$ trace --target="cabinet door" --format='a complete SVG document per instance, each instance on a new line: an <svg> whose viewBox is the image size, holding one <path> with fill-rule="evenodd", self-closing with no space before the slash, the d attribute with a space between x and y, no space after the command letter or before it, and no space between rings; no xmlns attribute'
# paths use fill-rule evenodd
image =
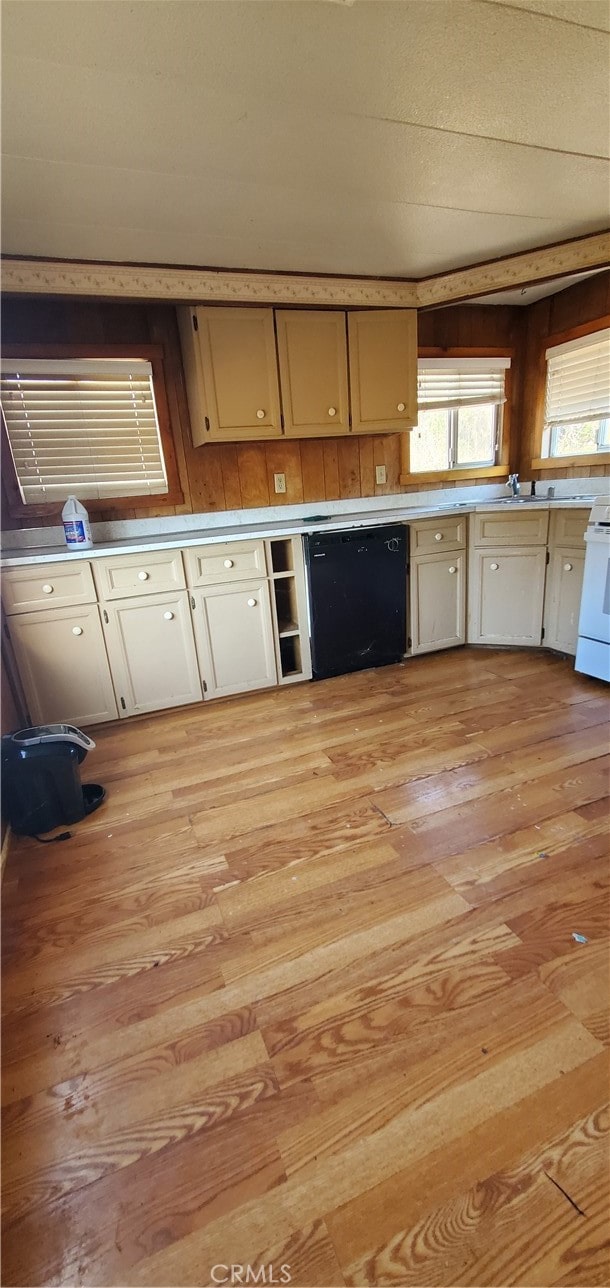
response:
<svg viewBox="0 0 610 1288"><path fill-rule="evenodd" d="M299 437L333 435L349 432L346 320L344 312L310 312L281 310L276 312L282 403L286 435Z"/></svg>
<svg viewBox="0 0 610 1288"><path fill-rule="evenodd" d="M240 441L281 436L281 419L273 311L269 309L221 308L199 308L188 311L192 336L185 335L186 319L182 315L181 326L192 426L193 444L197 446L209 441Z"/></svg>
<svg viewBox="0 0 610 1288"><path fill-rule="evenodd" d="M502 547L497 549L475 549L471 551L469 587L469 613L468 636L469 642L502 645L538 646L541 642L543 600L546 565L546 549Z"/></svg>
<svg viewBox="0 0 610 1288"><path fill-rule="evenodd" d="M218 585L194 592L195 606L193 617L200 668L206 682L206 697L210 698L275 685L277 681L269 590L268 583L260 580L238 584Z"/></svg>
<svg viewBox="0 0 610 1288"><path fill-rule="evenodd" d="M442 554L412 559L410 578L410 615L411 654L423 653L457 646L465 643L465 599L464 552L459 552L449 556Z"/></svg>
<svg viewBox="0 0 610 1288"><path fill-rule="evenodd" d="M108 652L121 716L143 713L194 702L202 698L191 620L188 593L184 591L171 594L151 596L105 604L103 611Z"/></svg>
<svg viewBox="0 0 610 1288"><path fill-rule="evenodd" d="M78 726L99 723L117 718L117 709L97 604L16 615L10 621L10 634L18 667L32 722L36 724L63 722Z"/></svg>
<svg viewBox="0 0 610 1288"><path fill-rule="evenodd" d="M397 430L413 426L417 420L417 323L415 310L380 310L376 311L356 311L348 313L349 352L352 416L352 430L356 432L370 432L376 430Z"/></svg>
<svg viewBox="0 0 610 1288"><path fill-rule="evenodd" d="M584 570L585 553L583 548L574 550L566 549L558 549L551 552L547 575L544 612L544 645L575 656L577 646L580 605Z"/></svg>

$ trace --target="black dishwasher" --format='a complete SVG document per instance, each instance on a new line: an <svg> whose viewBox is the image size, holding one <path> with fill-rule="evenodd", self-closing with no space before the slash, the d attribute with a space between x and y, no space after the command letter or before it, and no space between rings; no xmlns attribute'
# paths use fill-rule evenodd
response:
<svg viewBox="0 0 610 1288"><path fill-rule="evenodd" d="M401 661L406 649L406 587L408 530L403 524L383 527L311 534L305 537L305 552L308 574L313 678L319 679Z"/></svg>

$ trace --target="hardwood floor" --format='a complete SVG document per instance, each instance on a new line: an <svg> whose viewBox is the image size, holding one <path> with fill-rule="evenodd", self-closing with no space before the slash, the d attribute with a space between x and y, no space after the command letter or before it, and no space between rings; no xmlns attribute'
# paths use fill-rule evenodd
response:
<svg viewBox="0 0 610 1288"><path fill-rule="evenodd" d="M595 1285L608 1283L608 826L609 712L606 688L550 654L462 649L383 669L98 728L82 777L107 785L107 804L57 847L22 839L11 847L3 885L3 1071L4 1285L205 1285L230 1281L226 1265L290 1274L292 1285Z"/></svg>

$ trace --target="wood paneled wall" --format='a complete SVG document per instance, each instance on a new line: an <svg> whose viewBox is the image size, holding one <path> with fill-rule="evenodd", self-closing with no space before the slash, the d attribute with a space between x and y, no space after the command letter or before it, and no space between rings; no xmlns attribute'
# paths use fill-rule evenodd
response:
<svg viewBox="0 0 610 1288"><path fill-rule="evenodd" d="M516 467L523 475L532 476L530 462L539 455L541 433L543 424L546 378L545 352L549 337L559 335L581 325L591 323L610 314L610 270L588 278L554 295L548 296L525 309L522 345L522 363L523 367L521 430L519 459ZM566 467L562 474L568 477L600 477L610 473L607 466L595 465L593 457L591 464ZM559 476L556 470L534 470L533 477L551 481Z"/></svg>
<svg viewBox="0 0 610 1288"><path fill-rule="evenodd" d="M138 505L129 510L106 509L100 517L108 520L189 512L205 512L311 502L314 512L323 512L323 502L421 489L416 475L410 485L400 487L400 434L366 436L358 439L309 440L192 447L176 316L172 306L17 297L5 299L3 307L4 343L159 344L163 347L169 409L184 499L182 505ZM608 283L595 278L527 309L487 305L463 305L424 312L419 315L419 342L422 347L507 347L514 350L511 467L529 473L516 435L521 425L526 427L521 446L528 443L528 411L533 387L530 369L538 338L551 318L554 329L574 325L574 314L583 309L588 320L608 297ZM273 473L286 473L286 494L276 495L273 490ZM24 521L12 519L3 495L2 527L22 526ZM375 484L375 465L386 465L387 484ZM60 522L60 508L45 521L51 525ZM27 526L41 526L41 518L30 518Z"/></svg>

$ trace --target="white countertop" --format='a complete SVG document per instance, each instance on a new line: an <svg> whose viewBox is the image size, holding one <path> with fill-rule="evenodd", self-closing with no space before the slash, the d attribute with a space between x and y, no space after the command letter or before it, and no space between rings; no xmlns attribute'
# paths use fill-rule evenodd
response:
<svg viewBox="0 0 610 1288"><path fill-rule="evenodd" d="M439 506L408 506L320 517L313 521L320 507L312 506L312 516L294 520L273 520L230 527L221 527L130 538L96 543L90 550L69 550L65 545L4 548L0 562L2 568L51 563L66 560L88 560L124 553L144 553L155 550L182 548L233 541L280 537L320 531L407 523L425 518L494 511L510 512L528 509L590 509L595 497L591 496L563 499L502 498L483 502L461 502Z"/></svg>

